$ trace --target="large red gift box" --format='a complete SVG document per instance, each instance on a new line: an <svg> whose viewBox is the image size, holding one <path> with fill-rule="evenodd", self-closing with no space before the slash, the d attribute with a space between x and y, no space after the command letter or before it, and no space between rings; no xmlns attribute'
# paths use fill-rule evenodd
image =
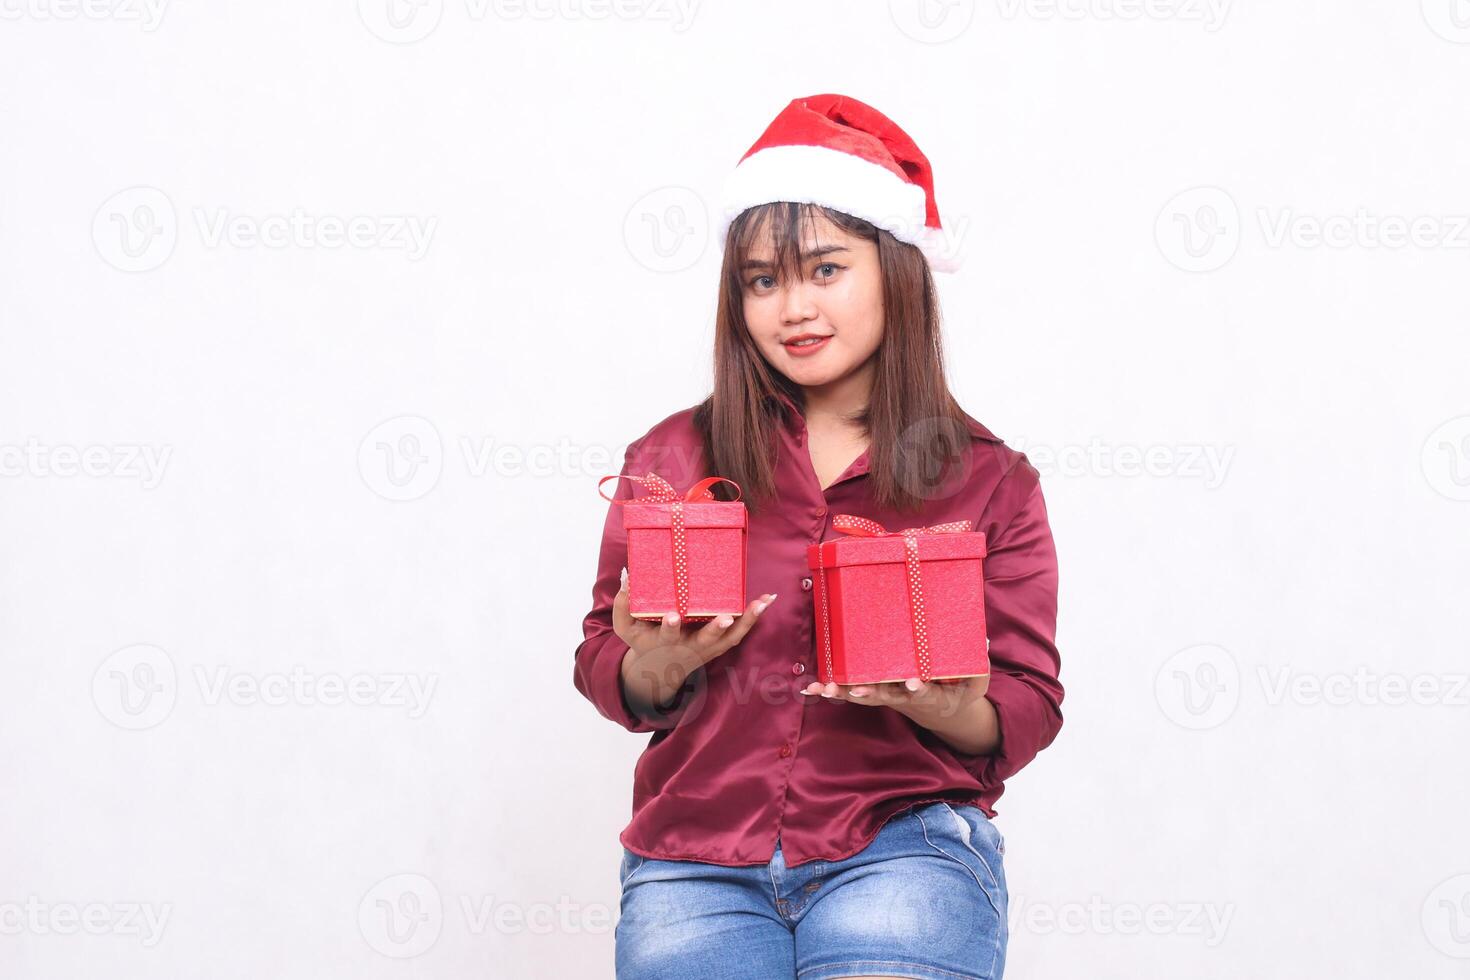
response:
<svg viewBox="0 0 1470 980"><path fill-rule="evenodd" d="M926 681L989 675L990 669L984 616L983 559L987 552L985 535L963 521L889 532L873 521L850 515L833 515L833 527L848 536L808 546L808 563L814 578L814 604L819 682L845 685L898 682L914 676Z"/></svg>
<svg viewBox="0 0 1470 980"><path fill-rule="evenodd" d="M658 620L669 612L677 612L682 621L706 621L722 614L741 615L745 609L747 509L738 499L739 485L722 477L705 478L680 496L666 480L651 472L646 477L610 475L599 480L599 495L620 506L627 539L627 565L630 615L637 619ZM650 491L643 497L621 500L607 497L601 490L606 480L626 478ZM737 501L715 501L710 488L721 481L736 486Z"/></svg>

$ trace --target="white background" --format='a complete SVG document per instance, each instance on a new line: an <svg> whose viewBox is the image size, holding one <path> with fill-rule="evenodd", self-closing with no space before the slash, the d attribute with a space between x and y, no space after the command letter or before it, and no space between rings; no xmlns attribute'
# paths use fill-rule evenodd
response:
<svg viewBox="0 0 1470 980"><path fill-rule="evenodd" d="M427 0L390 20L386 0L67 6L65 0L0 0L0 850L0 973L7 977L611 977L618 863L635 759L645 741L599 716L570 683L606 506L594 487L634 437L707 394L718 253L707 232L720 179L790 98L840 91L898 119L934 162L940 210L967 264L941 282L950 370L962 405L1039 465L1059 554L1065 727L999 803L1012 903L1008 978L1462 977L1470 963L1470 851L1464 834L1470 717L1463 615L1470 519L1470 244L1469 5L1462 0L1360 4L992 0L584 5ZM355 219L358 243L333 246L330 225Z"/></svg>

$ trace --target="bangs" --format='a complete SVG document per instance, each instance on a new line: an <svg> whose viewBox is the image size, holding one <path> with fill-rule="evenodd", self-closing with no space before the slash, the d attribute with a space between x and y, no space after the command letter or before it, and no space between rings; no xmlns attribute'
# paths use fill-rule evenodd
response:
<svg viewBox="0 0 1470 980"><path fill-rule="evenodd" d="M778 280L787 276L800 279L801 252L804 239L809 237L816 246L823 244L821 234L827 222L853 235L876 241L878 229L862 219L812 203L774 202L750 208L740 214L731 225L730 245L734 258L733 269L741 270L745 262L758 258L772 261ZM775 249L773 258L766 249Z"/></svg>

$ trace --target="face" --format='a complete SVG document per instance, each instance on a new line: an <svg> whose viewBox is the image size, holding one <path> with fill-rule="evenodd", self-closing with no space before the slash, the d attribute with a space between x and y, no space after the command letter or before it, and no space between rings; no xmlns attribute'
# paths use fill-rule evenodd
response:
<svg viewBox="0 0 1470 980"><path fill-rule="evenodd" d="M799 274L774 269L775 251L768 227L760 232L741 266L743 311L748 330L766 360L790 380L805 387L820 387L842 380L865 366L878 348L883 334L882 282L876 244L849 234L816 212L811 221L803 223ZM804 335L824 338L805 348L788 343Z"/></svg>

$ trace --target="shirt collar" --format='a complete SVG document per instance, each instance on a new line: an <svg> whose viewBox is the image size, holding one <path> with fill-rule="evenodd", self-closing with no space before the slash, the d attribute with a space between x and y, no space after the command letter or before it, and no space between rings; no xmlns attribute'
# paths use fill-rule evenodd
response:
<svg viewBox="0 0 1470 980"><path fill-rule="evenodd" d="M783 414L788 427L793 433L804 429L804 420L799 406L785 391L777 389L777 398L783 410ZM972 438L999 444L1002 440L981 423L966 415L966 424ZM867 450L859 458L863 471L867 469Z"/></svg>

